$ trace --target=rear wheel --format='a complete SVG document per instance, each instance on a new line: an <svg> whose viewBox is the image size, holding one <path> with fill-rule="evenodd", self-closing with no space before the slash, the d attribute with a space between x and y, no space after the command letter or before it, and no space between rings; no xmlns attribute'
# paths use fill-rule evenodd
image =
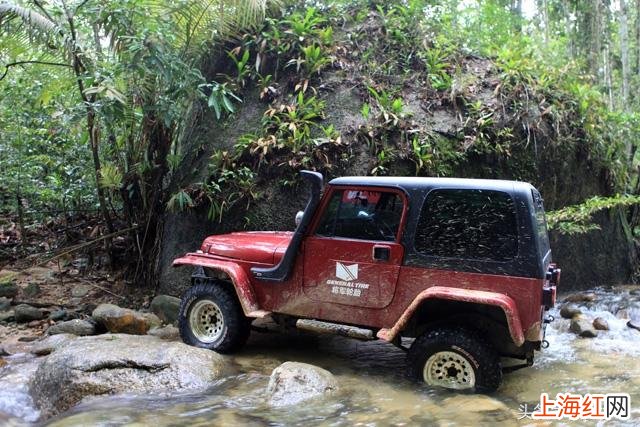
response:
<svg viewBox="0 0 640 427"><path fill-rule="evenodd" d="M426 332L415 340L408 353L407 358L409 366L410 375L431 385L456 390L464 390L476 392L488 392L495 391L502 382L502 370L499 357L494 349L469 331L459 328L440 328Z"/></svg>
<svg viewBox="0 0 640 427"><path fill-rule="evenodd" d="M180 334L184 342L190 345L215 351L221 353L230 353L239 349L245 344L250 332L250 320L245 316L233 290L230 286L219 282L210 281L193 286L182 295L179 317L179 326Z"/></svg>

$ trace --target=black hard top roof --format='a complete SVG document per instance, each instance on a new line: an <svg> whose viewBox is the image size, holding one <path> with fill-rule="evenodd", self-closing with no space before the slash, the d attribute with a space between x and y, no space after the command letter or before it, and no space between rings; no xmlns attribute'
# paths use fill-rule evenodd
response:
<svg viewBox="0 0 640 427"><path fill-rule="evenodd" d="M533 187L531 184L519 181L480 179L454 178L414 177L381 177L359 176L351 176L337 178L330 181L329 185L362 186L369 186L392 187L400 188L408 192L429 190L435 188L477 189L502 191L509 192L530 192Z"/></svg>

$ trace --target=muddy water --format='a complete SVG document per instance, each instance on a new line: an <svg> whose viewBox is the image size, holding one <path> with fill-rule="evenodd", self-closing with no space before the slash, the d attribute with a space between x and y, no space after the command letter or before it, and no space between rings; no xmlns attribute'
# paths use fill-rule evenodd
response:
<svg viewBox="0 0 640 427"><path fill-rule="evenodd" d="M114 396L90 400L47 423L54 426L97 425L151 425L155 427L185 425L241 425L256 426L277 425L308 426L387 425L462 426L475 425L499 426L536 425L522 414L523 403L531 410L543 391L552 396L559 392L586 393L630 393L633 419L626 422L607 422L606 425L640 425L640 332L627 327L625 321L612 314L624 309L629 315L640 319L640 291L627 288L614 291L597 291L597 302L580 307L590 317L604 317L612 329L593 339L578 338L568 331L569 321L559 318L546 330L550 348L537 355L535 366L506 375L502 389L490 396L461 395L433 389L411 382L405 377L404 352L381 342L361 342L335 337L317 337L254 333L245 351L230 359L239 373L223 379L205 392L159 396ZM263 393L272 369L287 360L311 363L330 370L338 379L342 390L334 396L284 409L272 409L267 406ZM38 415L31 407L26 391L20 384L33 368L33 361L23 356L13 356L14 360L0 372L0 413L14 414L13 423L34 421ZM563 425L594 425L594 421L565 421ZM10 422L0 416L0 424Z"/></svg>

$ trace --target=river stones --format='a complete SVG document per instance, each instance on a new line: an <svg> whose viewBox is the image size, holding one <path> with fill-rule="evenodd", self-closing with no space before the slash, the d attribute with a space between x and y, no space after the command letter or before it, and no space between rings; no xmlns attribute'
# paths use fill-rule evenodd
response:
<svg viewBox="0 0 640 427"><path fill-rule="evenodd" d="M598 331L593 328L592 323L586 318L582 316L575 316L571 321L570 327L570 331L581 337L586 338L593 338L598 336Z"/></svg>
<svg viewBox="0 0 640 427"><path fill-rule="evenodd" d="M462 394L457 394L442 401L435 410L435 414L438 419L455 420L451 425L467 425L518 426L518 423L514 414L510 408L502 402L491 397L479 394L468 395Z"/></svg>
<svg viewBox="0 0 640 427"><path fill-rule="evenodd" d="M31 299L36 297L41 293L41 289L38 283L32 282L28 284L27 285L22 291L24 296Z"/></svg>
<svg viewBox="0 0 640 427"><path fill-rule="evenodd" d="M30 306L26 304L19 304L14 309L15 321L19 323L26 323L35 320L40 320L44 318L44 312L37 308Z"/></svg>
<svg viewBox="0 0 640 427"><path fill-rule="evenodd" d="M640 321L635 319L634 319L627 321L627 326L629 327L640 331Z"/></svg>
<svg viewBox="0 0 640 427"><path fill-rule="evenodd" d="M81 336L96 335L96 328L94 323L87 320L76 319L72 319L72 320L61 322L51 326L46 331L47 335L67 334L71 334Z"/></svg>
<svg viewBox="0 0 640 427"><path fill-rule="evenodd" d="M83 284L79 284L74 286L71 290L71 296L74 298L83 298L87 296L93 288L89 285Z"/></svg>
<svg viewBox="0 0 640 427"><path fill-rule="evenodd" d="M152 301L150 307L150 311L159 317L164 323L171 324L176 324L180 306L180 299L169 295L157 295Z"/></svg>
<svg viewBox="0 0 640 427"><path fill-rule="evenodd" d="M114 333L122 333L140 335L146 334L148 330L155 326L160 326L161 322L159 318L153 314L149 313L142 313L129 309L124 308L111 304L101 304L92 312L92 317L98 324L102 326L108 331Z"/></svg>
<svg viewBox="0 0 640 427"><path fill-rule="evenodd" d="M295 362L285 362L273 370L266 390L268 401L271 406L279 407L293 405L334 392L338 389L338 384L334 377L329 371L313 365Z"/></svg>
<svg viewBox="0 0 640 427"><path fill-rule="evenodd" d="M18 288L16 284L12 282L8 282L6 283L0 283L0 297L13 298L17 295L18 291Z"/></svg>
<svg viewBox="0 0 640 427"><path fill-rule="evenodd" d="M29 384L29 389L35 404L41 411L45 418L67 410L87 396L123 393L157 393L178 390L205 389L227 372L227 362L225 358L214 352L180 343L163 341L153 336L137 336L121 334L107 334L98 336L73 338L60 345L41 363Z"/></svg>
<svg viewBox="0 0 640 427"><path fill-rule="evenodd" d="M6 311L10 309L12 300L8 298L4 297L0 297L0 312L2 311Z"/></svg>
<svg viewBox="0 0 640 427"><path fill-rule="evenodd" d="M562 318L569 319L571 319L576 316L582 314L582 311L576 306L572 304L564 304L560 310L560 314Z"/></svg>
<svg viewBox="0 0 640 427"><path fill-rule="evenodd" d="M179 340L179 332L178 328L172 325L167 325L163 327L156 327L149 330L148 333L150 335L155 336L164 340Z"/></svg>
<svg viewBox="0 0 640 427"><path fill-rule="evenodd" d="M606 331L610 330L608 322L603 318L602 317L598 317L594 319L592 323L594 328L597 330L601 330Z"/></svg>
<svg viewBox="0 0 640 427"><path fill-rule="evenodd" d="M593 302L595 301L597 297L595 293L591 292L583 292L579 293L571 294L564 299L564 302L571 303L576 303Z"/></svg>

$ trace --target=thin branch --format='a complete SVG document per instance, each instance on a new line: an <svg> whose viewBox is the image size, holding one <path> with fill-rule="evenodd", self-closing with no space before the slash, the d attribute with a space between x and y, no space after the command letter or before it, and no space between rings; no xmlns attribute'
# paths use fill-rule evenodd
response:
<svg viewBox="0 0 640 427"><path fill-rule="evenodd" d="M91 0L83 0L79 5L75 7L73 14L75 16L80 9L85 5Z"/></svg>
<svg viewBox="0 0 640 427"><path fill-rule="evenodd" d="M55 24L56 21L55 21L43 6L38 0L34 0L34 3L41 11L51 22Z"/></svg>
<svg viewBox="0 0 640 427"><path fill-rule="evenodd" d="M72 68L71 64L44 61L32 60L25 61L20 61L9 63L4 65L5 69L4 73L0 76L0 80L4 79L8 73L10 67L19 65L30 64L35 64L55 66L60 66Z"/></svg>

